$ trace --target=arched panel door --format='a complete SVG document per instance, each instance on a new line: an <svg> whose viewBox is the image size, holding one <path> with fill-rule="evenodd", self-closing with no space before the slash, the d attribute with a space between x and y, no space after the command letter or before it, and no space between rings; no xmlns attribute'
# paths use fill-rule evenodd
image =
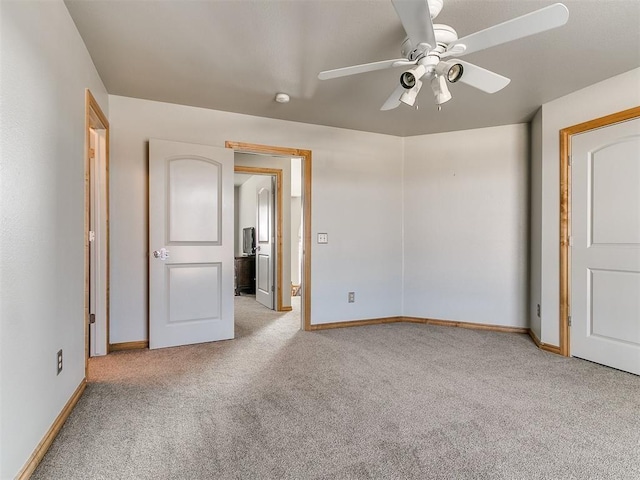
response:
<svg viewBox="0 0 640 480"><path fill-rule="evenodd" d="M274 219L275 215L274 194L275 189L273 185L274 180L272 176L267 176L258 184L256 193L257 197L256 240L256 300L268 308L274 310L274 304L275 292L274 283L274 246L275 242L274 233Z"/></svg>
<svg viewBox="0 0 640 480"><path fill-rule="evenodd" d="M233 274L234 267L233 198L233 152L224 148L156 140L150 140L149 180L149 348L157 348L229 339L234 337Z"/></svg>
<svg viewBox="0 0 640 480"><path fill-rule="evenodd" d="M571 355L640 375L640 118L576 135L572 137L571 186Z"/></svg>

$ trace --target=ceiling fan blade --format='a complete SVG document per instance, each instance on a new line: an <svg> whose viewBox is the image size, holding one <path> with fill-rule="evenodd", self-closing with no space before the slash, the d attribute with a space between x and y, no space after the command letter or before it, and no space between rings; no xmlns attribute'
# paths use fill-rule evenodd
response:
<svg viewBox="0 0 640 480"><path fill-rule="evenodd" d="M463 74L459 81L466 84L483 91L487 93L494 93L504 88L510 83L510 79L498 74L473 64L456 59L456 63L460 63L463 67Z"/></svg>
<svg viewBox="0 0 640 480"><path fill-rule="evenodd" d="M552 5L483 30L459 39L448 46L447 51L440 58L466 55L478 51L559 27L567 23L569 15L567 7L559 2Z"/></svg>
<svg viewBox="0 0 640 480"><path fill-rule="evenodd" d="M427 0L392 0L393 5L412 44L413 48L417 48L421 44L428 44L431 49L436 48L436 40L429 8Z"/></svg>
<svg viewBox="0 0 640 480"><path fill-rule="evenodd" d="M382 106L380 110L384 111L389 110L396 108L401 104L400 99L405 90L400 83L386 101Z"/></svg>
<svg viewBox="0 0 640 480"><path fill-rule="evenodd" d="M401 58L358 65L346 67L320 72L318 76L319 80L324 80L336 78L363 73L395 67L412 65L416 63L403 58Z"/></svg>

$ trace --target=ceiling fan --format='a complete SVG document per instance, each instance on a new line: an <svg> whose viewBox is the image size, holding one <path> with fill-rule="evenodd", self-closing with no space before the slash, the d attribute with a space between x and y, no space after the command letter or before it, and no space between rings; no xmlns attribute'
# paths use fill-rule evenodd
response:
<svg viewBox="0 0 640 480"><path fill-rule="evenodd" d="M413 106L424 81L429 81L438 107L452 98L447 84L459 81L488 93L494 93L509 85L510 79L475 65L455 58L562 26L567 23L569 14L567 7L560 2L480 31L459 39L455 30L447 25L433 24L432 20L442 11L444 0L391 0L407 35L401 47L402 58L382 61L324 71L318 75L319 80L324 80L395 67L411 67L401 74L399 84L380 109L389 110L397 107L402 103Z"/></svg>

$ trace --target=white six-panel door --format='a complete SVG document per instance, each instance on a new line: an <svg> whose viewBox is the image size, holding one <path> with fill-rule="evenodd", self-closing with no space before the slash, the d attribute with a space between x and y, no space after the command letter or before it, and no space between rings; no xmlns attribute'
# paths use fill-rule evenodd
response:
<svg viewBox="0 0 640 480"><path fill-rule="evenodd" d="M571 319L571 355L640 375L640 118L573 136L572 140L571 185Z"/></svg>
<svg viewBox="0 0 640 480"><path fill-rule="evenodd" d="M234 265L233 198L233 179L234 161L232 149L150 139L149 152L149 344L150 348L157 348L229 339L234 337L233 274Z"/></svg>

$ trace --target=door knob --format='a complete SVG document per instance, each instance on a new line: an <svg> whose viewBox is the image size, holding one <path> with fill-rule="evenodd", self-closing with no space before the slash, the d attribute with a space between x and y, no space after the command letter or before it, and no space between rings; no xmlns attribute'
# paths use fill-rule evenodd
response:
<svg viewBox="0 0 640 480"><path fill-rule="evenodd" d="M168 258L169 258L169 251L164 248L159 249L161 250L157 250L153 251L153 257L159 259L164 260Z"/></svg>

